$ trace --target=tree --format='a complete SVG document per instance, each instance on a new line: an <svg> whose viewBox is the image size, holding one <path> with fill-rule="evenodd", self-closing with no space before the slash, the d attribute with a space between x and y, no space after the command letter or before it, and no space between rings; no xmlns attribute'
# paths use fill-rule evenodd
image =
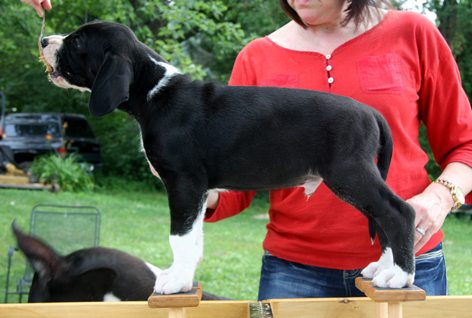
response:
<svg viewBox="0 0 472 318"><path fill-rule="evenodd" d="M46 34L62 34L71 32L86 22L97 20L114 21L128 25L140 40L155 50L179 69L197 79L227 81L236 55L247 42L255 37L264 35L277 27L280 20L286 19L276 1L248 0L207 1L203 0L110 0L99 1L85 0L78 1L54 0L52 10L46 12ZM87 115L101 142L104 167L105 172L132 176L136 171L140 172L138 177L144 179L154 178L148 173L148 167L143 155L136 156L139 144L136 124L126 114L117 112L98 120L90 117L88 113L88 104L89 94L73 90L60 89L49 83L44 72L45 66L38 62L38 39L41 29L41 20L33 9L17 0L0 2L0 18L3 22L0 26L0 51L1 57L0 90L6 94L6 112L72 112ZM273 18L267 19L269 13ZM242 26L248 29L245 33Z"/></svg>
<svg viewBox="0 0 472 318"><path fill-rule="evenodd" d="M436 13L437 17L437 24L439 29L451 48L461 73L463 86L470 99L472 95L472 21L470 17L472 13L472 0L429 0L426 7L431 11Z"/></svg>

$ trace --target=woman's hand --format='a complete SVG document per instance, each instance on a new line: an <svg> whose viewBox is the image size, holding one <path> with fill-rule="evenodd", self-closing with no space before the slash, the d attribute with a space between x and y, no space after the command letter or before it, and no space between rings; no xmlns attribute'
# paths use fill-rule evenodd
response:
<svg viewBox="0 0 472 318"><path fill-rule="evenodd" d="M448 188L440 184L431 184L424 192L406 201L413 207L416 212L415 225L415 253L417 253L441 227L446 217L454 204L451 193Z"/></svg>
<svg viewBox="0 0 472 318"><path fill-rule="evenodd" d="M218 207L219 199L219 193L217 192L210 192L208 196L207 203L207 208L210 209L216 209L217 205Z"/></svg>
<svg viewBox="0 0 472 318"><path fill-rule="evenodd" d="M44 13L44 10L50 10L52 7L50 1L51 0L20 0L23 2L33 7L37 12L40 17L43 17Z"/></svg>
<svg viewBox="0 0 472 318"><path fill-rule="evenodd" d="M446 217L454 205L454 201L451 192L449 188L439 183L432 183L420 194L406 201L413 207L416 212L415 225L416 229L415 236L415 253L419 251L441 227ZM465 194L470 192L472 188L472 168L464 164L457 162L453 162L448 164L439 178L446 180L461 188Z"/></svg>

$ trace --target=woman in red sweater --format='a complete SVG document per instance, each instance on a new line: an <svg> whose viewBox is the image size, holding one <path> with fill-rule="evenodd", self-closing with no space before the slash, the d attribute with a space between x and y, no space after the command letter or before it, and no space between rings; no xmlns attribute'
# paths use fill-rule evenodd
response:
<svg viewBox="0 0 472 318"><path fill-rule="evenodd" d="M441 242L443 234L440 228L447 214L460 203L451 193L451 188L460 186L465 194L472 190L472 113L468 99L462 88L458 69L448 46L437 29L429 20L417 13L383 10L375 7L372 0L280 0L281 6L293 20L268 36L252 41L240 52L233 69L230 85L276 86L317 90L347 96L380 110L388 122L393 133L394 151L387 182L393 191L412 205L417 213L415 250L417 254L415 284L431 295L447 295L447 280ZM259 292L259 299L325 297L350 297L364 295L355 288L354 280L369 263L377 261L380 256L380 246L377 240L372 244L369 237L367 219L350 205L341 201L322 184L307 202L303 188L271 190L268 230L264 243L264 252ZM254 192L223 192L210 194L206 222L215 222L237 214L249 206ZM426 125L430 144L436 160L443 170L438 181L431 182L424 167L428 159L418 143L418 131L421 121Z"/></svg>

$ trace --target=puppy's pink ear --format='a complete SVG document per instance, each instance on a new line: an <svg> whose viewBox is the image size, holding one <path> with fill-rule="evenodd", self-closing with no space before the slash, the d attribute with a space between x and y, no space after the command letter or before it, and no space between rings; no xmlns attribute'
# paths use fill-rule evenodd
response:
<svg viewBox="0 0 472 318"><path fill-rule="evenodd" d="M95 117L100 117L110 113L122 103L127 101L129 97L129 86L132 81L132 68L130 64L116 55L111 54L107 54L93 84L89 105L89 112Z"/></svg>

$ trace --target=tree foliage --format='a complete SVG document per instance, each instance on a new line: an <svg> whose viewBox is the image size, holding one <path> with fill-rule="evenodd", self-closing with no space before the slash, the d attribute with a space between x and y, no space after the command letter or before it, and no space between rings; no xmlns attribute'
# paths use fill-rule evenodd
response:
<svg viewBox="0 0 472 318"><path fill-rule="evenodd" d="M53 0L53 9L46 12L46 35L70 33L86 22L98 20L114 21L128 25L135 33L139 40L151 47L183 72L188 73L196 79L213 80L225 83L229 78L236 55L246 43L255 38L267 35L289 21L275 0L92 0ZM104 172L148 180L153 179L143 155L137 152L139 145L137 125L125 113L117 112L99 119L90 118L88 111L89 94L73 90L60 89L49 83L44 72L46 67L38 62L38 52L37 43L41 28L41 20L33 9L17 0L0 2L0 38L0 67L0 90L6 94L7 112L72 112L87 115L101 142ZM462 75L465 91L472 96L472 52L470 42L472 38L471 0L428 0L428 9L436 13L438 17L438 27L450 45L457 60ZM400 7L405 0L394 0L395 7Z"/></svg>
<svg viewBox="0 0 472 318"><path fill-rule="evenodd" d="M428 9L436 13L437 17L437 24L439 29L451 48L460 70L464 89L470 98L472 95L472 18L472 0L428 0L427 5Z"/></svg>
<svg viewBox="0 0 472 318"><path fill-rule="evenodd" d="M284 23L287 19L278 6L277 1L247 0L208 1L204 0L104 0L100 1L84 0L53 0L53 9L46 12L46 34L62 34L71 32L86 22L98 20L114 21L128 25L134 32L140 41L148 45L179 69L197 79L214 80L225 82L229 79L234 59L243 46L253 38L265 35ZM102 144L102 160L105 173L117 174L145 180L153 179L143 155L139 151L138 129L134 121L125 114L120 112L98 119L91 118L88 113L89 94L71 90L60 89L48 82L45 72L45 66L38 62L38 49L37 44L42 22L33 9L17 0L0 2L0 19L4 22L0 27L0 51L1 57L0 90L6 94L6 112L72 112L87 115Z"/></svg>

